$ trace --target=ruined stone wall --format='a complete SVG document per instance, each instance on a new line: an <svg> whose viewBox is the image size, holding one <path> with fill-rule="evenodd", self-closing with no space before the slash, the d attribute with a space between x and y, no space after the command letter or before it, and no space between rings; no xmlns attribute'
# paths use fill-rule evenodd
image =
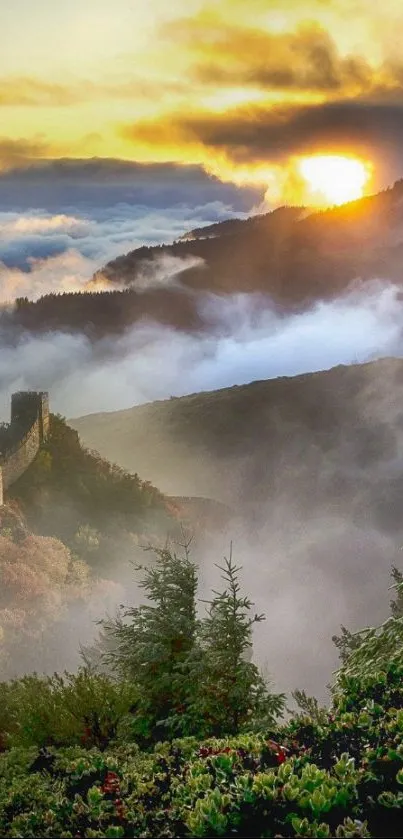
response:
<svg viewBox="0 0 403 839"><path fill-rule="evenodd" d="M0 461L2 467L3 479L3 488L6 489L20 477L26 470L32 462L39 450L41 437L40 432L40 424L39 419L36 419L29 431L23 436L18 446L13 450L7 453Z"/></svg>
<svg viewBox="0 0 403 839"><path fill-rule="evenodd" d="M11 486L27 469L36 457L42 442L47 438L49 427L49 402L47 393L21 392L12 396L11 421L11 429L15 423L16 427L26 429L17 442L0 457L0 507L3 503L3 492Z"/></svg>

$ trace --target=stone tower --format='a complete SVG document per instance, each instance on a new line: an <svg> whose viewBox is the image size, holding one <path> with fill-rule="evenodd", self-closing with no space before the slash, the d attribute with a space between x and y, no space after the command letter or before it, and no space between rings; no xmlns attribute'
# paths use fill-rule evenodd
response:
<svg viewBox="0 0 403 839"><path fill-rule="evenodd" d="M36 419L39 419L40 440L41 444L47 437L49 429L49 397L48 392L23 391L12 394L11 401L11 424L17 424L22 428L29 428Z"/></svg>

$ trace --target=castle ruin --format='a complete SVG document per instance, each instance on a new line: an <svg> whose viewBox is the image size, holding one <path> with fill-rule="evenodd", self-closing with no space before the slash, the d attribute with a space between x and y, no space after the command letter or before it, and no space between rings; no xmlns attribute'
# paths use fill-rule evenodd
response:
<svg viewBox="0 0 403 839"><path fill-rule="evenodd" d="M21 391L11 395L11 423L0 425L0 507L4 502L3 493L24 473L34 459L41 445L48 436L49 428L49 397L47 392Z"/></svg>

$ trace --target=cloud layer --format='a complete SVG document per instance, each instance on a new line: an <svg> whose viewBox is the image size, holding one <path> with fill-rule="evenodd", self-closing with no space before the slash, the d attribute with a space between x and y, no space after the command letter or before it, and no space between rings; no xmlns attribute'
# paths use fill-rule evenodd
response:
<svg viewBox="0 0 403 839"><path fill-rule="evenodd" d="M0 257L1 269L0 300L11 300L9 289L15 288L15 296L38 296L38 291L55 290L59 281L61 290L76 289L108 261L143 244L158 244L170 242L193 228L235 217L244 218L263 198L263 190L224 185L198 167L158 166L144 166L111 160L54 161L0 173ZM70 281L73 262L78 282ZM56 275L46 283L44 277L52 272ZM66 270L66 282L61 276L64 265ZM31 279L20 274L31 273Z"/></svg>
<svg viewBox="0 0 403 839"><path fill-rule="evenodd" d="M193 336L151 323L142 323L118 339L106 339L93 345L83 336L50 332L40 337L24 336L13 343L3 344L0 357L0 390L4 410L7 414L10 394L17 389L50 389L53 409L69 416L105 410L114 410L149 401L202 390L209 390L284 375L293 375L388 355L401 355L403 351L402 325L403 319L403 302L397 287L376 280L372 285L358 286L333 302L319 303L304 313L281 316L274 311L268 298L260 295L237 295L220 298L210 295L200 297L200 309L205 325L203 332Z"/></svg>

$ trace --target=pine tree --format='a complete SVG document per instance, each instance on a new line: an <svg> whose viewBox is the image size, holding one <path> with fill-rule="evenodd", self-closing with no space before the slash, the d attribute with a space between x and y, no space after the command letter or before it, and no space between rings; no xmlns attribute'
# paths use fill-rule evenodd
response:
<svg viewBox="0 0 403 839"><path fill-rule="evenodd" d="M256 665L248 659L252 646L252 627L264 619L264 614L250 616L250 609L254 605L249 598L240 595L239 569L232 561L232 545L229 559L224 558L224 565L218 567L226 584L224 592L212 592L216 595L212 601L202 601L208 604L208 613L200 627L200 644L201 654L196 658L192 681L198 688L192 708L194 714L203 723L206 734L219 736L236 733L245 725L254 726L271 724L275 716L282 712L285 696L269 694L267 686Z"/></svg>
<svg viewBox="0 0 403 839"><path fill-rule="evenodd" d="M207 618L198 620L196 605L197 581L196 566L190 561L188 543L181 558L167 549L153 549L157 560L152 567L137 566L145 573L140 585L146 592L147 604L122 610L114 620L101 621L103 637L90 651L84 650L85 660L99 667L101 654L101 666L111 668L117 676L132 683L139 698L132 710L134 714L132 732L136 738L146 741L181 736L223 736L247 728L271 726L284 707L285 695L271 694L264 679L250 659L253 624L263 621L264 615L250 615L252 601L240 594L239 569L233 564L232 556L220 567L227 586L223 592L213 592L214 598L208 602Z"/></svg>
<svg viewBox="0 0 403 839"><path fill-rule="evenodd" d="M135 683L139 690L140 699L136 710L140 733L147 737L155 733L156 726L160 726L159 739L165 734L164 725L169 727L167 721L177 709L183 705L186 691L183 668L195 643L197 623L196 611L197 574L195 565L190 561L188 545L184 545L185 555L181 557L167 549L153 549L157 561L152 567L137 566L137 570L144 571L144 577L139 586L146 591L148 603L137 607L123 608L116 619L101 622L105 634L110 640L110 651L104 654L105 664L113 667L118 675Z"/></svg>

